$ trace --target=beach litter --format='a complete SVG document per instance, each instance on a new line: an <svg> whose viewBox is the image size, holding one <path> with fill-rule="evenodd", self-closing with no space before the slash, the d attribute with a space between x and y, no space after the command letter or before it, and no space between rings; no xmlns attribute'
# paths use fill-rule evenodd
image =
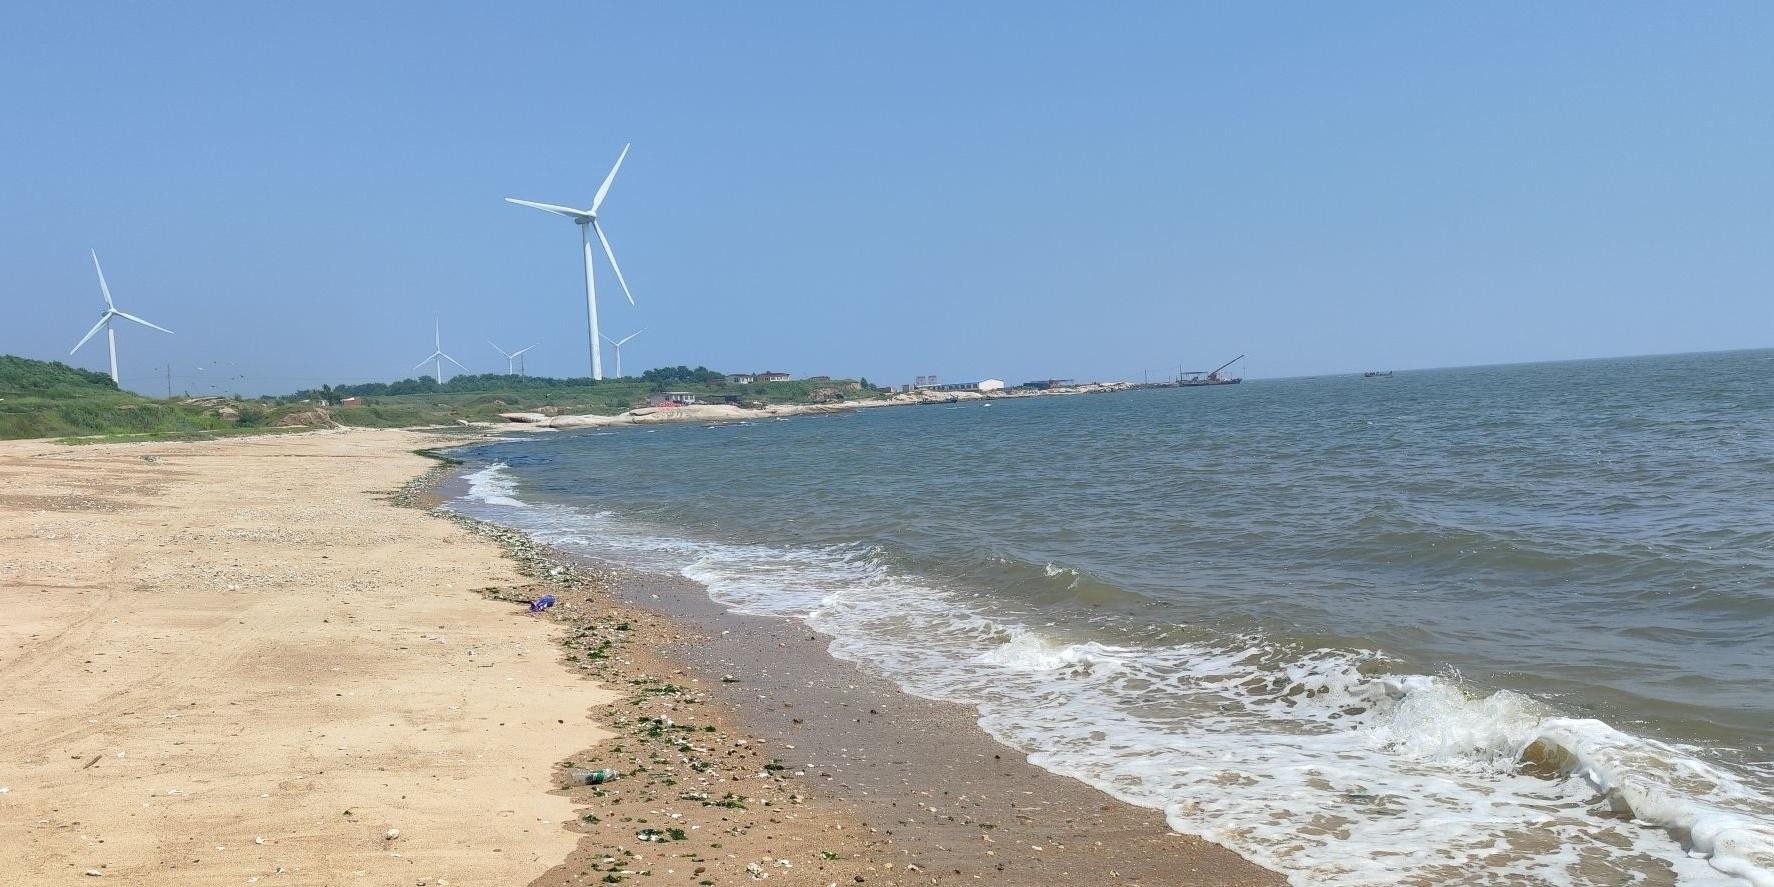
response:
<svg viewBox="0 0 1774 887"><path fill-rule="evenodd" d="M529 608L529 612L534 613L538 613L546 610L555 605L557 601L556 597L552 595L545 595L530 604Z"/></svg>
<svg viewBox="0 0 1774 887"><path fill-rule="evenodd" d="M612 781L618 778L619 774L615 769L577 770L572 771L573 779L587 785L597 785Z"/></svg>

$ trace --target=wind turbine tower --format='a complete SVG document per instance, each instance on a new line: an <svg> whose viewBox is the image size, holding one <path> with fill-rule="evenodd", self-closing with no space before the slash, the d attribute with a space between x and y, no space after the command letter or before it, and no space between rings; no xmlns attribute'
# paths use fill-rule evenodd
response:
<svg viewBox="0 0 1774 887"><path fill-rule="evenodd" d="M440 386L443 382L442 373L442 361L447 360L464 371L468 369L458 361L441 351L441 340L440 325L434 319L434 352L416 364L414 369L421 369L426 362L435 362L435 377Z"/></svg>
<svg viewBox="0 0 1774 887"><path fill-rule="evenodd" d="M102 328L106 331L109 347L110 375L114 383L119 383L115 333L113 322L116 318L122 318L170 334L171 331L133 315L121 311L115 307L99 262L93 249L92 256L99 280L106 307L98 321L78 343L69 351L70 355L74 354Z"/></svg>
<svg viewBox="0 0 1774 887"><path fill-rule="evenodd" d="M622 370L621 351L622 347L629 341L641 334L645 330L644 328L620 340L614 340L604 337L614 348L616 352L616 366L617 378L625 378Z"/></svg>
<svg viewBox="0 0 1774 887"><path fill-rule="evenodd" d="M513 352L506 352L495 343L489 339L487 343L496 349L500 354L508 359L508 375L521 374L522 361L522 355L536 346L534 344Z"/></svg>
<svg viewBox="0 0 1774 887"><path fill-rule="evenodd" d="M631 305L635 303L620 269L608 240L598 223L598 212L629 149L629 145L625 145L615 164L599 188L589 210L522 200L508 197L508 202L541 210L572 219L581 228L592 378L602 380L601 356L591 238L595 234L624 293Z"/></svg>

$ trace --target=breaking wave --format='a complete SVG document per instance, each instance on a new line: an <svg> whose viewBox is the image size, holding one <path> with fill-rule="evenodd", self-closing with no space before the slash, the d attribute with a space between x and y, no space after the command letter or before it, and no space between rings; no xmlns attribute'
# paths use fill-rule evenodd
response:
<svg viewBox="0 0 1774 887"><path fill-rule="evenodd" d="M698 541L601 512L521 502L503 464L467 474L469 493L454 506L576 554L682 575L705 586L713 599L739 612L798 618L831 637L831 654L884 674L913 694L974 706L983 729L1048 770L1080 779L1128 802L1162 811L1173 829L1217 842L1304 885L1423 884L1501 885L1740 884L1774 887L1774 802L1765 779L1706 762L1704 751L1637 736L1512 691L1473 686L1456 674L1399 674L1380 650L1311 648L1258 634L1217 635L1178 626L1061 627L891 568L877 550L861 545L808 549ZM1030 565L1050 579L1074 571Z"/></svg>

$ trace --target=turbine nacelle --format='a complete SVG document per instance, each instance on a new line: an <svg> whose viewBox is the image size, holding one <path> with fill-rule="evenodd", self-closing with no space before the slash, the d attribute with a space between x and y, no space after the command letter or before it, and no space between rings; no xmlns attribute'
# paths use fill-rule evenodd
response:
<svg viewBox="0 0 1774 887"><path fill-rule="evenodd" d="M633 305L635 301L618 264L612 248L598 221L598 212L630 148L626 144L617 160L599 188L590 207L585 209L506 197L507 202L540 210L571 219L581 228L586 290L592 378L603 379L596 309L596 299L593 266L593 234L600 245L627 299Z"/></svg>
<svg viewBox="0 0 1774 887"><path fill-rule="evenodd" d="M101 330L107 330L110 346L110 368L113 382L119 382L117 367L114 330L111 325L114 318L121 318L171 335L170 330L116 308L94 249L92 256L101 287L101 291L107 307L102 311L98 320L70 351L70 355L75 353Z"/></svg>

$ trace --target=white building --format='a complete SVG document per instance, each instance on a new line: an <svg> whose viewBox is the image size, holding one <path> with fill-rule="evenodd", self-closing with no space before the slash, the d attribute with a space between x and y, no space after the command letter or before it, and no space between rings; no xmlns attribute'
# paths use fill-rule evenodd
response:
<svg viewBox="0 0 1774 887"><path fill-rule="evenodd" d="M924 390L945 391L969 391L986 392L1003 390L1006 386L1002 380L996 379L986 379L982 381L935 384L923 386Z"/></svg>

